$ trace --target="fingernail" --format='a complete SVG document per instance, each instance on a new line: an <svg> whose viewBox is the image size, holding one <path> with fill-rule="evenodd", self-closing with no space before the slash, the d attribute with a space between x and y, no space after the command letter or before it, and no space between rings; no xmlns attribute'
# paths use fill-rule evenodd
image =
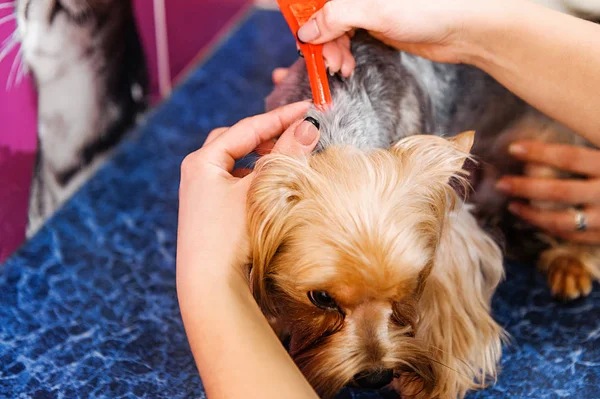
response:
<svg viewBox="0 0 600 399"><path fill-rule="evenodd" d="M310 42L316 39L320 36L320 32L316 20L311 19L299 29L297 33L297 37L300 43L305 43Z"/></svg>
<svg viewBox="0 0 600 399"><path fill-rule="evenodd" d="M319 132L320 124L317 120L312 117L307 117L301 125L296 129L295 133L295 137L298 142L305 146L312 145L317 138Z"/></svg>
<svg viewBox="0 0 600 399"><path fill-rule="evenodd" d="M497 182L496 185L496 189L502 192L509 192L511 188L510 183L509 183L506 181L500 180L502 181Z"/></svg>
<svg viewBox="0 0 600 399"><path fill-rule="evenodd" d="M509 153L513 155L525 155L527 152L526 148L523 145L519 144L511 144L509 147Z"/></svg>
<svg viewBox="0 0 600 399"><path fill-rule="evenodd" d="M514 203L510 203L508 207L508 211L514 214L517 214L518 216L520 209L520 205L516 203L512 202Z"/></svg>

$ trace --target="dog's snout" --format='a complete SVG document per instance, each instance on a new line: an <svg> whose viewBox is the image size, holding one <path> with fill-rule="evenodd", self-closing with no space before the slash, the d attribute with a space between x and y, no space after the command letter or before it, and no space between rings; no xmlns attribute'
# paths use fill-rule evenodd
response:
<svg viewBox="0 0 600 399"><path fill-rule="evenodd" d="M354 376L354 380L356 384L363 388L376 389L382 388L389 384L393 380L394 376L393 370L389 369L378 369L374 370L369 370L359 373Z"/></svg>

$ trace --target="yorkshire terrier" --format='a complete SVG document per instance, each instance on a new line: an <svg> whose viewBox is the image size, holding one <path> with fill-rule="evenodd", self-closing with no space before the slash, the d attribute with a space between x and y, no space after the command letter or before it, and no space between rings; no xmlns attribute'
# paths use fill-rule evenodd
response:
<svg viewBox="0 0 600 399"><path fill-rule="evenodd" d="M312 108L307 115L320 122L321 140L313 156L300 159L268 154L256 164L257 175L248 196L249 228L252 253L250 283L256 299L281 339L288 342L291 356L320 395L327 398L348 384L371 388L392 387L404 397L454 399L495 380L504 332L490 315L490 300L503 274L503 252L492 236L496 227L504 228L510 253L526 260L530 254L547 274L555 295L569 299L590 293L592 276L599 276L599 247L550 240L505 212L507 199L493 188L495 180L504 174L555 175L558 171L515 162L508 154L508 145L517 139L530 138L588 146L587 142L524 103L483 72L470 66L438 64L392 49L359 30L353 38L352 51L358 65L351 78L330 77L334 106L324 113ZM267 100L267 109L310 98L310 88L303 60L299 60ZM477 131L477 142L473 143L473 133L457 133L472 129ZM474 170L471 158L480 166Z"/></svg>
<svg viewBox="0 0 600 399"><path fill-rule="evenodd" d="M498 246L480 227L456 189L466 182L463 167L473 140L473 133L465 133L449 140L431 135L409 136L389 148L366 152L354 147L331 147L311 157L299 159L283 156L269 156L260 162L256 179L249 195L249 222L252 238L251 287L261 308L282 340L289 339L289 352L318 393L327 399L347 384L368 388L380 388L391 385L403 395L418 398L457 398L495 378L501 347L502 328L490 316L490 299L503 275L502 255Z"/></svg>

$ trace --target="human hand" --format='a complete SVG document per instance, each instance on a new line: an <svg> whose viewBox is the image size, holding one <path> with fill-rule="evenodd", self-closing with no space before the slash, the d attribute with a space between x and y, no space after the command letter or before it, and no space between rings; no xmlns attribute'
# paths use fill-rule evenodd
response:
<svg viewBox="0 0 600 399"><path fill-rule="evenodd" d="M468 52L466 48L469 36L467 28L481 24L484 19L498 11L504 2L465 0L414 1L410 0L331 0L298 30L298 38L303 41L315 44L326 43L336 39L356 28L366 29L375 37L398 49L410 52L439 62L454 63L462 62Z"/></svg>
<svg viewBox="0 0 600 399"><path fill-rule="evenodd" d="M554 236L571 241L592 244L600 244L600 150L568 145L554 144L532 141L523 141L512 144L509 149L512 156L525 162L550 166L579 175L585 176L585 179L560 179L552 178L505 176L498 182L497 187L501 192L511 196L536 201L547 201L560 204L569 204L570 208L558 207L553 210L541 209L515 202L510 203L509 210L521 218ZM577 211L574 207L581 207L587 225L586 229L577 229Z"/></svg>
<svg viewBox="0 0 600 399"><path fill-rule="evenodd" d="M194 276L200 276L205 281L221 281L241 272L242 262L249 256L246 226L246 196L254 175L248 171L233 171L235 161L247 155L260 145L281 136L276 144L271 145L272 150L294 156L311 153L318 141L319 132L313 123L297 120L310 108L308 101L289 105L264 114L245 119L230 128L222 128L212 131L202 148L186 157L182 164L179 197L179 218L177 252L177 278L179 288L194 286Z"/></svg>
<svg viewBox="0 0 600 399"><path fill-rule="evenodd" d="M355 60L351 52L351 39L355 32L351 30L334 39L323 44L322 54L328 71L331 75L339 73L344 77L350 77L356 65ZM299 56L304 57L299 49L298 48Z"/></svg>
<svg viewBox="0 0 600 399"><path fill-rule="evenodd" d="M354 70L356 63L351 51L351 38L354 34L353 32L350 32L324 44L322 51L326 66L330 74L340 73L344 77L349 77ZM287 76L288 68L276 68L273 72L272 77L275 84L281 83L285 78ZM298 47L299 55L303 57L299 49Z"/></svg>

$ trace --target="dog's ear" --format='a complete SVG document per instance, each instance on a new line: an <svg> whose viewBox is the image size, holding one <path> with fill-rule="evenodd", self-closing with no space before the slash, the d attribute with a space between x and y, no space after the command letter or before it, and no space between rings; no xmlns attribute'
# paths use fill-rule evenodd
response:
<svg viewBox="0 0 600 399"><path fill-rule="evenodd" d="M463 167L466 160L470 158L470 151L474 142L475 132L469 131L460 134L452 138L448 139L431 135L418 135L410 136L401 140L392 147L392 151L399 157L402 163L411 162L410 168L405 168L413 171L420 176L426 177L430 182L432 178L437 177L446 184L453 177L458 177L465 174Z"/></svg>
<svg viewBox="0 0 600 399"><path fill-rule="evenodd" d="M454 145L457 150L466 154L469 154L473 146L475 138L475 131L466 131L448 140Z"/></svg>
<svg viewBox="0 0 600 399"><path fill-rule="evenodd" d="M400 173L404 176L403 180L405 187L404 192L414 192L416 200L427 201L430 208L435 210L441 221L454 208L459 198L468 192L468 178L469 173L464 167L466 162L470 157L469 151L473 144L474 138L474 132L467 132L450 139L429 135L416 135L407 137L401 140L391 148L391 152L396 156Z"/></svg>
<svg viewBox="0 0 600 399"><path fill-rule="evenodd" d="M467 207L460 207L450 215L451 221L445 224L436 253L435 263L426 281L422 295L419 301L419 322L417 328L417 337L421 339L428 345L432 357L445 367L436 368L437 397L463 397L467 390L481 388L496 377L496 367L501 354L501 342L504 332L491 316L491 298L498 284L504 275L502 254L500 248L479 226Z"/></svg>
<svg viewBox="0 0 600 399"><path fill-rule="evenodd" d="M307 159L294 158L281 155L268 155L261 159L257 164L255 169L256 175L248 194L247 210L248 214L248 224L251 255L250 285L254 296L264 313L269 316L274 316L275 308L270 294L272 290L272 262L292 226L290 215L293 209L303 198L310 183L307 174L310 169Z"/></svg>

